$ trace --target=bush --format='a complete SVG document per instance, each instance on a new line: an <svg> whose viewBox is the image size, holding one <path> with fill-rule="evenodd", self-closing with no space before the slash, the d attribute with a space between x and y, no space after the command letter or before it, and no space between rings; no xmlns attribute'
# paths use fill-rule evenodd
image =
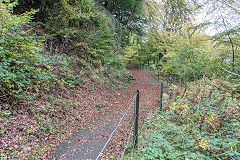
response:
<svg viewBox="0 0 240 160"><path fill-rule="evenodd" d="M19 96L28 90L39 91L40 87L47 87L51 84L51 80L54 76L50 72L50 66L47 66L42 63L43 57L39 53L41 49L41 41L39 38L30 36L27 30L30 29L28 25L32 19L32 16L38 11L34 10L26 12L21 15L12 15L12 8L18 4L16 2L12 3L6 3L0 2L0 19L1 17L0 26L1 26L0 33L0 88L1 94Z"/></svg>
<svg viewBox="0 0 240 160"><path fill-rule="evenodd" d="M139 141L141 148L137 154L138 159L215 159L240 159L239 134L240 127L239 124L239 113L238 108L240 104L237 99L232 99L230 94L215 88L216 84L222 87L226 85L219 85L220 81L212 81L206 80L204 81L199 81L197 85L189 82L187 91L182 91L185 89L175 86L174 85L173 98L164 104L164 112L163 112L147 122L146 128Z"/></svg>

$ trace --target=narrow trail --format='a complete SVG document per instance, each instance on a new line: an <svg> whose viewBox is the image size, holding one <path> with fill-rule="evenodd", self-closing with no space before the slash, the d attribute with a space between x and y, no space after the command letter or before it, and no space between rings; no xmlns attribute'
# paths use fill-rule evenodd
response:
<svg viewBox="0 0 240 160"><path fill-rule="evenodd" d="M125 146L126 146L130 128L131 128L133 121L134 101L137 89L141 90L140 91L140 106L139 129L143 124L143 120L150 114L156 112L159 108L159 104L158 100L160 88L160 86L152 76L148 73L139 70L135 68L128 68L135 79L135 83L131 84L127 89L117 89L116 92L120 94L115 102L116 106L108 115L100 119L96 120L84 127L84 129L80 131L76 134L74 138L65 143L62 143L57 149L52 156L52 159L73 160L95 160L98 155L107 141L109 136L117 125L120 119L127 108L131 105L131 107L122 124L113 137L113 138L101 158L104 159L117 159L123 152Z"/></svg>

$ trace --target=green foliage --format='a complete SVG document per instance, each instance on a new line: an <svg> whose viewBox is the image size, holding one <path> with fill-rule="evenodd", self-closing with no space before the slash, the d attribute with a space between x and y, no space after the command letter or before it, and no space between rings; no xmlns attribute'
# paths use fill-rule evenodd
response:
<svg viewBox="0 0 240 160"><path fill-rule="evenodd" d="M76 64L80 64L86 70L90 70L90 67L95 68L101 66L105 67L103 75L106 76L112 72L117 73L117 76L122 74L118 72L125 69L120 57L115 55L114 51L118 48L115 38L116 31L110 27L112 22L108 17L106 17L104 12L98 10L97 6L90 0L80 1L66 1L62 0L51 8L55 9L56 13L48 17L51 20L56 23L50 23L51 21L46 25L53 33L50 37L50 41L53 39L57 40L61 39L62 43L70 47L66 48L71 56L65 54L52 56L38 54L41 52L42 48L41 44L43 40L38 37L29 36L28 30L32 29L29 24L33 18L33 16L37 11L32 10L21 15L13 15L12 10L17 4L16 2L12 3L1 3L1 39L0 56L1 60L0 69L0 90L2 94L20 99L25 99L29 92L38 92L41 90L49 90L53 86L57 84L61 84L68 88L72 88L85 82L79 77L86 72L82 70L76 71ZM10 100L2 99L1 100L4 104ZM88 25L87 29L82 29L83 25ZM58 7L62 8L60 11ZM35 98L29 97L33 100Z"/></svg>
<svg viewBox="0 0 240 160"><path fill-rule="evenodd" d="M27 132L28 135L32 135L30 134L34 131L31 129L30 128Z"/></svg>
<svg viewBox="0 0 240 160"><path fill-rule="evenodd" d="M0 69L0 89L3 94L13 94L18 95L20 99L22 93L27 90L34 90L38 92L40 88L45 86L49 86L50 80L54 77L49 71L48 67L41 63L43 58L39 53L41 45L41 40L38 38L29 36L26 29L28 24L32 19L32 15L37 12L33 10L29 12L26 12L19 16L11 14L12 5L16 3L2 3L2 1L0 5L1 7L0 16L1 18L0 27L1 25L0 40L1 45L0 50L0 62L1 60Z"/></svg>
<svg viewBox="0 0 240 160"><path fill-rule="evenodd" d="M115 58L113 50L115 48L111 47L117 44L116 43L113 39L114 35L114 32L108 28L104 27L106 26L101 26L99 29L95 30L92 31L94 32L91 32L89 37L87 37L88 45L88 51L93 62L94 63L97 65L101 64L102 66L113 65L117 65L115 60L114 60Z"/></svg>
<svg viewBox="0 0 240 160"><path fill-rule="evenodd" d="M46 22L47 22L45 26L48 33L49 41L56 41L64 44L64 52L70 55L77 55L81 59L85 59L89 66L94 67L99 67L100 65L107 68L125 68L119 56L116 56L115 53L119 53L120 51L118 39L119 39L117 35L118 31L116 21L113 17L109 16L108 12L102 8L99 4L97 4L92 0L83 0L79 1L71 0L57 0L53 3L47 0L43 2L44 13ZM22 2L20 3L26 5L35 4L39 4L39 0L35 0L31 2Z"/></svg>
<svg viewBox="0 0 240 160"><path fill-rule="evenodd" d="M93 1L91 0L73 1L75 0L60 0L59 2L54 5L51 9L53 12L52 14L48 16L47 21L47 27L54 33L67 34L74 33L78 31L82 25L87 25L87 24L92 22L93 21L98 21L99 17L99 16L96 10L96 6L95 6ZM70 27L72 28L67 28Z"/></svg>
<svg viewBox="0 0 240 160"><path fill-rule="evenodd" d="M216 43L212 41L210 37L203 35L194 35L195 28L187 27L182 33L182 35L172 32L165 32L159 33L154 28L149 31L149 35L147 39L138 37L133 37L130 45L126 48L125 53L124 59L126 63L137 66L140 64L147 65L153 68L154 73L158 74L160 71L166 75L170 74L174 74L178 77L183 77L187 78L192 81L202 79L200 78L207 77L212 79L215 78L220 78L225 79L233 83L237 83L238 82L233 80L239 78L237 76L233 76L228 73L222 69L222 66L229 71L233 70L232 69L232 58L229 49L228 52L224 46L220 46L216 47ZM238 50L234 48L235 52L235 72L239 74L240 69L236 67L239 63L239 57Z"/></svg>
<svg viewBox="0 0 240 160"><path fill-rule="evenodd" d="M1 153L0 153L0 159L3 160L7 160L6 155Z"/></svg>
<svg viewBox="0 0 240 160"><path fill-rule="evenodd" d="M142 28L145 22L145 18L143 15L143 8L144 0L98 0L101 4L105 6L105 7L111 14L115 16L118 21L120 22L121 26L124 36L126 36L125 38L129 36L129 34L134 33L140 35L143 33L143 29Z"/></svg>
<svg viewBox="0 0 240 160"><path fill-rule="evenodd" d="M236 9L239 5L234 1L218 2L214 0L210 1L205 1L206 4L211 4L208 9L216 13L220 13L213 19L217 22L205 22L195 26L191 24L194 13L197 13L198 9L202 7L199 2L193 1L188 1L176 0L172 1L166 0L162 0L158 2L146 2L144 10L145 15L148 20L147 36L141 37L136 35L132 36L128 47L126 47L124 59L126 63L137 66L140 64L153 68L156 74L162 73L168 75L169 73L177 75L179 77L185 77L191 80L191 81L200 79L206 76L211 79L215 78L219 78L227 80L232 83L237 84L239 76L235 75L240 73L239 67L239 27L238 23L229 22L229 15L233 18L238 18L239 14ZM214 36L207 36L201 33L210 25L213 26L217 26L221 31ZM225 10L225 8L228 8L230 14L222 14L221 10ZM233 73L227 72L228 71L233 71Z"/></svg>
<svg viewBox="0 0 240 160"><path fill-rule="evenodd" d="M187 92L184 94L184 89L173 85L173 95L174 99L165 104L165 110L160 115L153 115L152 120L147 121L146 129L142 134L139 141L140 148L136 155L137 159L240 159L239 136L239 115L238 108L240 104L236 99L232 99L230 94L223 93L219 90L215 90L212 84L217 84L221 82L205 81L199 81L197 86L195 83L190 84Z"/></svg>
<svg viewBox="0 0 240 160"><path fill-rule="evenodd" d="M89 66L84 60L79 57L73 56L69 56L64 54L52 56L40 53L43 49L42 43L45 39L43 37L31 36L30 31L34 29L30 24L34 14L38 11L33 10L20 15L13 15L11 10L9 10L10 6L16 5L16 3L1 3L1 8L0 15L2 19L0 23L1 27L0 34L1 38L0 43L1 43L0 50L0 93L6 97L1 99L1 103L9 103L14 104L14 100L8 100L12 97L19 99L25 99L29 96L29 100L33 101L34 99L30 93L37 93L42 90L48 91L57 84L65 86L67 88L73 88L85 82L80 76L85 72L83 70L75 71L76 64L81 64L87 70ZM7 109L11 109L11 106L6 108Z"/></svg>
<svg viewBox="0 0 240 160"><path fill-rule="evenodd" d="M164 9L162 17L163 17L163 20L162 25L163 23L163 28L167 31L181 32L182 27L188 23L192 22L191 21L191 18L190 18L193 13L194 9L194 4L193 6L190 2L192 1L178 0L162 0L162 4Z"/></svg>
<svg viewBox="0 0 240 160"><path fill-rule="evenodd" d="M240 22L235 20L235 19L239 19L240 15L239 10L238 12L239 5L238 1L234 0L229 0L225 1L221 0L217 1L216 0L212 0L210 1L203 1L204 3L203 8L210 11L208 12L211 13L206 15L210 18L208 18L208 23L211 24L211 28L213 28L213 29L212 33L208 33L212 35L213 35L212 38L216 43L215 49L221 49L221 51L216 52L216 57L221 58L223 62L220 65L222 66L229 71L229 70L234 72L235 73L239 73L240 71L238 67L239 63L239 33L240 29L239 26ZM233 75L230 79L234 79Z"/></svg>
<svg viewBox="0 0 240 160"><path fill-rule="evenodd" d="M87 65L88 69L94 70L96 68L100 70L100 68L105 68L99 73L106 77L110 73L116 70L122 70L124 73L125 67L120 56L116 55L120 51L117 33L118 31L114 24L116 23L112 17L106 16L107 14L105 10L101 10L101 7L99 6L91 0L77 1L69 1L63 0L53 9L57 12L50 16L47 24L47 28L51 31L56 40L60 41L63 43L68 54L74 55L82 61L84 60ZM84 62L79 62L82 63L84 66Z"/></svg>
<svg viewBox="0 0 240 160"><path fill-rule="evenodd" d="M1 137L3 137L5 133L4 129L3 131L2 129L0 132Z"/></svg>
<svg viewBox="0 0 240 160"><path fill-rule="evenodd" d="M187 77L191 80L196 80L200 79L204 76L211 77L213 77L213 75L218 73L216 69L216 64L213 59L210 58L214 55L213 54L211 48L211 42L207 40L207 37L202 36L196 36L193 38L189 39L182 36L178 36L176 35L172 38L173 42L169 47L167 51L167 54L163 58L167 61L163 63L162 71L167 72L165 73L170 73L179 75L181 77ZM209 46L206 45L207 42Z"/></svg>

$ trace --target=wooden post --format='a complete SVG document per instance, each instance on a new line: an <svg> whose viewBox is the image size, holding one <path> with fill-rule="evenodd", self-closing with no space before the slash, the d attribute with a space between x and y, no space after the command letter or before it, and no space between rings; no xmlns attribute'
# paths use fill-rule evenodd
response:
<svg viewBox="0 0 240 160"><path fill-rule="evenodd" d="M160 111L162 111L162 107L164 106L162 106L163 100L163 82L161 82L160 95Z"/></svg>
<svg viewBox="0 0 240 160"><path fill-rule="evenodd" d="M134 148L137 149L138 139L138 126L139 112L139 98L140 100L139 95L139 90L137 90L137 94L135 102L135 111L134 118L135 116L134 131Z"/></svg>

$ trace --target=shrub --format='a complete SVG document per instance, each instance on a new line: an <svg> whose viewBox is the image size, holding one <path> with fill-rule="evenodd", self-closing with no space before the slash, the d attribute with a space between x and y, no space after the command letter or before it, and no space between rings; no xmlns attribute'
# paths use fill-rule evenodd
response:
<svg viewBox="0 0 240 160"><path fill-rule="evenodd" d="M41 40L37 37L30 36L27 30L30 29L28 25L31 22L33 14L37 13L37 10L33 10L26 12L21 15L12 15L12 8L18 4L16 2L10 3L3 3L1 0L0 5L0 43L0 88L1 94L10 95L14 95L19 98L24 92L28 90L39 91L40 87L45 87L47 88L51 80L54 76L49 72L50 68L42 63L43 57L39 53L41 49Z"/></svg>
<svg viewBox="0 0 240 160"><path fill-rule="evenodd" d="M137 153L138 159L239 159L240 155L239 140L239 113L238 108L240 104L237 99L232 99L230 94L218 90L211 84L216 82L207 80L205 81L199 81L198 85L194 84L188 84L189 87L185 95L182 89L184 88L175 87L173 94L173 98L165 104L165 110L152 119L154 120L149 120L141 137L139 146L141 147ZM179 94L184 94L184 96L180 95Z"/></svg>

